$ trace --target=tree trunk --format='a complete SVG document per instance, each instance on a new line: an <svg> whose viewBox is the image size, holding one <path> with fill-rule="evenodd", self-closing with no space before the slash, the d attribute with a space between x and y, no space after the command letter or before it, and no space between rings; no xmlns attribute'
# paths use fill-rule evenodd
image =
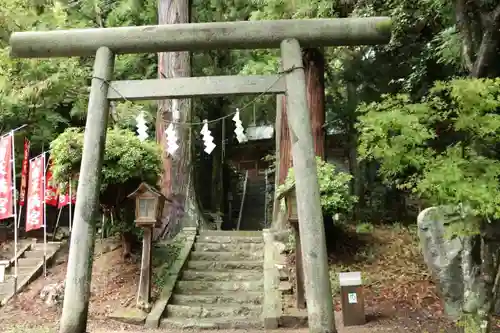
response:
<svg viewBox="0 0 500 333"><path fill-rule="evenodd" d="M462 57L471 77L497 77L500 70L496 60L497 50L499 43L500 9L500 4L493 2L457 0L454 2L455 8L455 16L457 28L461 35L462 39Z"/></svg>
<svg viewBox="0 0 500 333"><path fill-rule="evenodd" d="M192 104L190 99L173 99L159 101L156 124L156 138L162 147L164 152L163 160L164 172L161 182L162 192L168 197L174 200L173 209L169 209L167 214L163 215L162 228L155 230L155 238L170 234L174 234L186 224L192 225L202 219L198 207L192 180L191 135L189 126L175 124L176 122L185 123L191 121ZM190 52L158 53L158 69L160 78L187 77L191 76ZM190 23L190 10L191 4L189 0L160 0L158 6L159 24ZM173 156L168 156L164 131L172 121L176 132L179 147Z"/></svg>
<svg viewBox="0 0 500 333"><path fill-rule="evenodd" d="M275 129L276 133L275 138L275 163L274 167L275 177L274 183L275 193L276 194L280 185L281 165L280 159L281 155L281 146L282 120L285 99L283 94L282 96L281 94L276 96L276 112ZM286 223L284 213L281 209L280 202L275 195L273 201L272 224L272 228L276 230L281 230L285 229Z"/></svg>
<svg viewBox="0 0 500 333"><path fill-rule="evenodd" d="M122 259L125 260L130 258L132 253L133 242L135 241L135 236L129 232L124 232L121 234L122 252Z"/></svg>
<svg viewBox="0 0 500 333"><path fill-rule="evenodd" d="M325 158L325 132L323 127L325 120L325 104L324 81L324 57L319 49L304 49L304 55L303 60L305 69L308 106L310 114L315 154L323 159ZM280 132L280 159L279 164L280 180L280 184L284 184L288 171L292 167L291 146L286 109L285 97L283 97L282 108Z"/></svg>
<svg viewBox="0 0 500 333"><path fill-rule="evenodd" d="M325 63L323 53L318 49L309 48L303 51L303 61L305 69L308 105L311 119L312 130L315 154L317 156L324 160L325 158L325 133L324 129L325 117L325 83L324 79Z"/></svg>
<svg viewBox="0 0 500 333"><path fill-rule="evenodd" d="M289 170L292 166L291 144L288 123L287 117L286 102L286 98L283 94L281 105L280 133L276 134L280 136L279 163L279 169L276 171L279 172L279 185L284 184Z"/></svg>

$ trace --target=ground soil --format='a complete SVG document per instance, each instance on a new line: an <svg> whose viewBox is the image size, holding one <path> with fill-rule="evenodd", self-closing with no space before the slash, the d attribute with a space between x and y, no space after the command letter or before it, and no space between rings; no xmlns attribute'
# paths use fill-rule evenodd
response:
<svg viewBox="0 0 500 333"><path fill-rule="evenodd" d="M445 319L435 286L432 282L423 263L415 239L415 232L411 229L399 226L378 227L366 234L360 234L352 231L340 236L330 252L332 290L334 294L337 326L340 333L402 332L434 333L443 332L457 332L453 325ZM120 307L134 303L138 280L139 264L137 259L124 262L120 248L115 250L97 256L94 263L91 299L89 313L89 332L98 333L141 332L161 332L157 330L146 330L140 327L114 322L106 319L106 315ZM59 257L46 278L39 278L0 311L0 332L11 333L55 333L60 313L60 308L48 308L39 297L40 290L47 284L64 281L67 255L63 252ZM342 324L341 306L338 295L337 273L341 271L357 271L362 271L365 284L365 302L368 322L365 326L344 328ZM292 331L299 333L306 333L307 329L287 329L276 332ZM226 332L244 332L227 330Z"/></svg>

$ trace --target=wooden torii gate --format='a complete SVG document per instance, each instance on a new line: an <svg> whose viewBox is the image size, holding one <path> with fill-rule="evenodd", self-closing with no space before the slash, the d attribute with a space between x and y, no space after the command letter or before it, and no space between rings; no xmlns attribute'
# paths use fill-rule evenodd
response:
<svg viewBox="0 0 500 333"><path fill-rule="evenodd" d="M11 57L29 58L87 56L95 55L92 81L90 91L83 151L69 256L66 282L63 312L60 329L60 333L85 333L90 291L91 269L94 241L94 223L97 212L101 173L110 100L135 100L151 100L200 96L216 96L266 93L275 94L286 94L288 120L291 136L293 162L296 179L297 206L304 264L304 275L310 333L333 333L335 329L319 190L310 119L307 104L305 77L300 47L316 47L383 44L389 42L391 22L387 17L365 18L320 19L222 22L91 29L80 29L42 32L16 32L10 37ZM184 51L198 51L216 49L260 49L265 48L281 48L283 75L251 76L228 76L122 81L112 81L115 55L120 54Z"/></svg>

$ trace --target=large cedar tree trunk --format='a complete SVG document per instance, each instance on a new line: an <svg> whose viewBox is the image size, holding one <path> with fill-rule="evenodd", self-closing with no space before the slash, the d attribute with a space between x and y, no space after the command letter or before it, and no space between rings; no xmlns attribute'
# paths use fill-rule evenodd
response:
<svg viewBox="0 0 500 333"><path fill-rule="evenodd" d="M303 59L305 68L307 91L308 104L310 113L314 146L315 154L323 159L325 158L325 133L324 129L325 115L324 70L325 63L323 53L317 49L305 49ZM282 96L281 110L280 133L276 134L280 135L279 154L279 184L283 184L286 178L288 171L292 166L291 146L286 109L286 98Z"/></svg>
<svg viewBox="0 0 500 333"><path fill-rule="evenodd" d="M189 126L175 125L179 148L172 157L166 153L166 138L164 132L171 120L182 123L190 122L191 118L192 107L190 99L177 99L159 101L156 124L156 138L163 149L163 159L164 173L161 180L162 191L166 196L174 201L172 208L163 216L161 228L155 230L155 238L161 237L171 233L176 233L182 226L193 225L202 219L198 208L192 178L191 130ZM167 53L158 53L158 74L160 78L186 77L191 76L191 60L189 52L171 52ZM190 0L159 0L158 6L159 24L190 23Z"/></svg>

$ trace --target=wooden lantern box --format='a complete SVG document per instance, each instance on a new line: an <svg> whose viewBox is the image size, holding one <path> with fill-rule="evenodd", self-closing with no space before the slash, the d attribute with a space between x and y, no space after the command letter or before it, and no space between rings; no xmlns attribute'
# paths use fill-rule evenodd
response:
<svg viewBox="0 0 500 333"><path fill-rule="evenodd" d="M136 207L135 212L135 222L137 226L145 228L150 227L156 227L161 225L161 216L167 200L163 194L151 186L145 183L141 183L137 189L127 197L135 199L135 203Z"/></svg>

